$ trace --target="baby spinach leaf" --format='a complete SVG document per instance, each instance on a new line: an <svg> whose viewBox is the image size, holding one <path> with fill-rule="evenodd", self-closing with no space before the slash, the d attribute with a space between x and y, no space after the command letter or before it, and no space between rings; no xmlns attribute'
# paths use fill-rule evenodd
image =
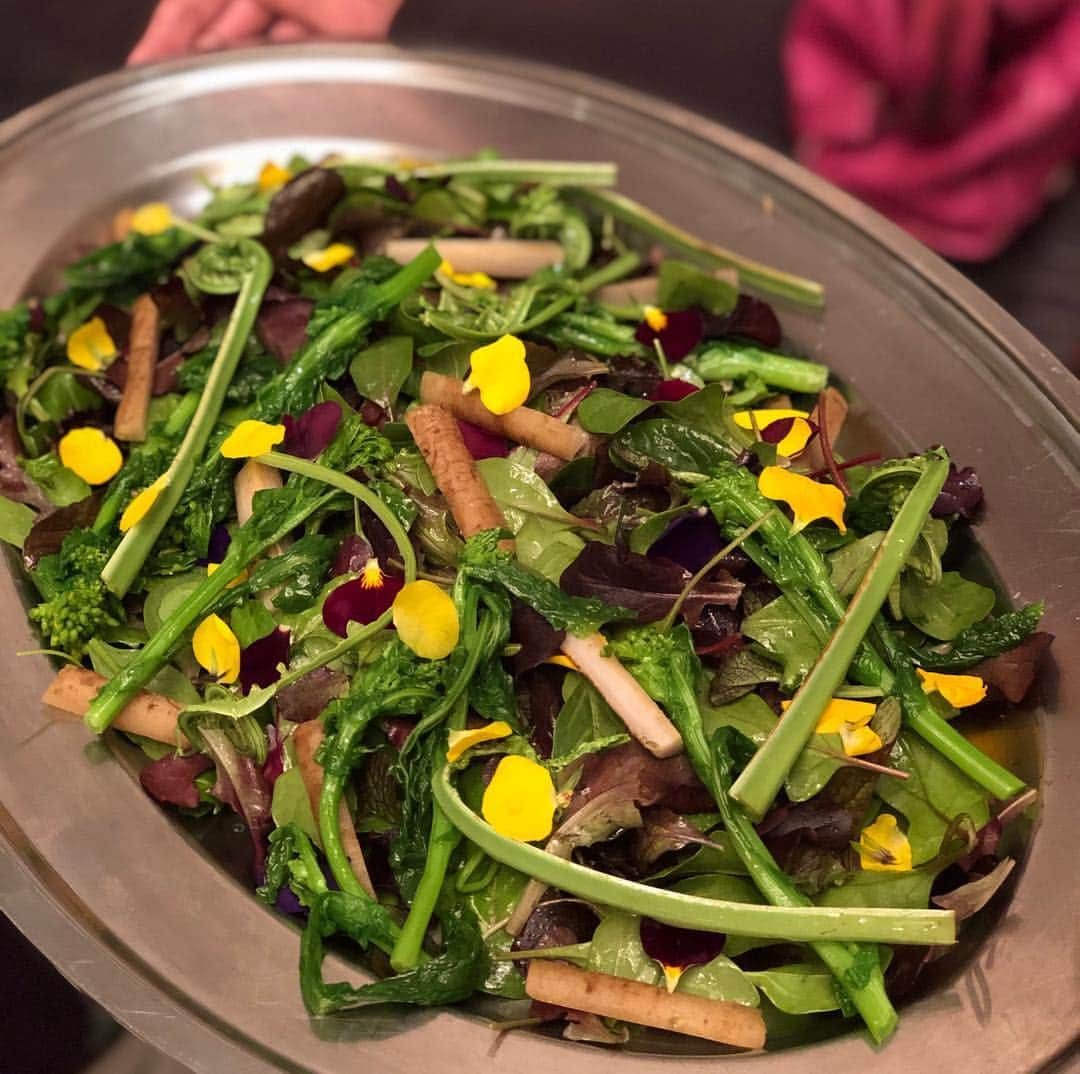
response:
<svg viewBox="0 0 1080 1074"><path fill-rule="evenodd" d="M652 985L659 985L662 980L662 972L658 964L646 954L640 938L640 918L630 914L614 912L605 916L598 926L590 943L586 968L593 971L621 977Z"/></svg>
<svg viewBox="0 0 1080 1074"><path fill-rule="evenodd" d="M792 802L806 801L821 791L835 772L845 765L843 743L840 734L820 734L814 733L785 780L785 791Z"/></svg>
<svg viewBox="0 0 1080 1074"><path fill-rule="evenodd" d="M275 619L259 600L247 600L232 609L229 622L241 648L244 649L256 641L270 634L277 626Z"/></svg>
<svg viewBox="0 0 1080 1074"><path fill-rule="evenodd" d="M905 617L923 633L942 641L952 640L989 614L996 602L993 590L966 579L956 572L944 572L937 584L929 584L917 574L908 573L903 580L901 587L901 606Z"/></svg>
<svg viewBox="0 0 1080 1074"><path fill-rule="evenodd" d="M35 512L27 505L13 501L4 496L0 495L0 539L12 545L17 548L22 549L37 516Z"/></svg>
<svg viewBox="0 0 1080 1074"><path fill-rule="evenodd" d="M989 821L988 795L981 788L938 752L914 735L902 733L894 745L890 762L892 766L909 774L908 780L880 779L877 793L884 801L906 817L908 821L907 833L916 865L928 861L938 853L944 836L951 822L960 814L966 814L978 830Z"/></svg>
<svg viewBox="0 0 1080 1074"><path fill-rule="evenodd" d="M997 656L1013 648L1026 638L1038 627L1045 606L1040 602L1027 605L1021 609L973 624L952 639L952 645L922 649L916 654L919 664L925 668L939 670L963 670L991 657Z"/></svg>
<svg viewBox="0 0 1080 1074"><path fill-rule="evenodd" d="M293 767L282 773L274 784L271 803L271 814L275 824L279 829L290 823L294 823L311 839L318 845L321 845L318 827L312 812L309 798L299 768Z"/></svg>
<svg viewBox="0 0 1080 1074"><path fill-rule="evenodd" d="M651 463L655 463L690 481L699 481L708 476L720 464L733 458L736 454L729 445L711 433L669 419L649 419L635 423L620 432L609 445L609 452L614 462L625 469L633 471L644 469ZM693 399L704 393L700 392L686 398Z"/></svg>
<svg viewBox="0 0 1080 1074"><path fill-rule="evenodd" d="M849 880L841 885L828 887L814 899L819 906L918 909L927 908L932 883L937 871L931 868L892 873L888 872L862 871L857 873Z"/></svg>
<svg viewBox="0 0 1080 1074"><path fill-rule="evenodd" d="M350 362L349 373L357 390L363 397L372 401L387 410L392 410L401 389L412 370L413 362L413 340L407 336L398 335L384 337L359 352Z"/></svg>
<svg viewBox="0 0 1080 1074"><path fill-rule="evenodd" d="M761 990L772 1004L783 1012L794 1015L803 1015L839 1009L833 975L822 965L813 963L794 963L768 970L747 972L746 976Z"/></svg>
<svg viewBox="0 0 1080 1074"><path fill-rule="evenodd" d="M91 495L91 487L73 471L63 465L54 451L36 458L24 460L23 467L26 473L42 490L55 507L65 507L83 500Z"/></svg>
<svg viewBox="0 0 1080 1074"><path fill-rule="evenodd" d="M749 694L732 702L718 706L701 705L702 719L706 737L711 739L717 729L724 727L732 727L756 744L763 742L772 731L777 721L775 714L765 701L755 694Z"/></svg>
<svg viewBox="0 0 1080 1074"><path fill-rule="evenodd" d="M759 1006L760 1001L757 988L749 976L728 957L722 953L706 964L690 967L679 979L677 991L710 999L734 1002L753 1007Z"/></svg>
<svg viewBox="0 0 1080 1074"><path fill-rule="evenodd" d="M781 688L791 693L808 673L820 654L821 644L786 596L781 596L745 619L741 628L743 634L759 644L766 652L782 666Z"/></svg>
<svg viewBox="0 0 1080 1074"><path fill-rule="evenodd" d="M564 703L555 720L552 743L552 760L556 762L581 754L582 749L600 741L624 734L625 726L592 684L580 674L570 673L565 678L563 688Z"/></svg>
<svg viewBox="0 0 1080 1074"><path fill-rule="evenodd" d="M704 271L689 263L672 259L665 259L659 267L658 304L663 310L679 311L692 307L699 307L713 314L721 315L729 312L733 309L738 298L738 286L728 279L718 277Z"/></svg>
<svg viewBox="0 0 1080 1074"><path fill-rule="evenodd" d="M583 428L589 433L608 435L616 433L634 419L654 405L650 400L635 398L607 388L597 388L582 401L577 410L577 415Z"/></svg>

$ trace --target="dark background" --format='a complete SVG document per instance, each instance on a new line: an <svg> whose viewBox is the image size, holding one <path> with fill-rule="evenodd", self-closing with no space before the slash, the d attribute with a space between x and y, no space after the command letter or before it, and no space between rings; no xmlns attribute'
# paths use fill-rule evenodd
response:
<svg viewBox="0 0 1080 1074"><path fill-rule="evenodd" d="M743 4L680 0L550 0L533 5L495 0L407 0L392 30L392 41L403 46L469 48L565 66L627 84L687 106L784 152L790 147L778 50L791 0L756 0ZM0 119L66 87L120 67L149 17L153 0L4 0L5 32L0 39ZM1075 191L1049 208L1010 249L989 263L961 267L1075 370L1080 368L1080 195ZM62 1074L79 1069L108 1035L108 1023L61 980L32 947L0 919L0 965L8 969L1 1070L30 1074Z"/></svg>

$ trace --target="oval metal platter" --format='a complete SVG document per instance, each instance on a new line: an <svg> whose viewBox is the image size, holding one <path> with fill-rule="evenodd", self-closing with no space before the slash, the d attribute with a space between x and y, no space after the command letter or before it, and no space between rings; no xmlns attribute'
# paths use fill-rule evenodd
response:
<svg viewBox="0 0 1080 1074"><path fill-rule="evenodd" d="M205 195L199 175L218 181L249 178L266 159L334 151L385 158L465 154L490 144L507 155L616 161L623 189L691 230L752 257L825 282L828 298L823 315L780 310L787 337L835 369L853 398L852 433L906 450L945 440L955 459L979 468L989 504L977 536L1002 592L1015 601L1045 598L1059 664L1044 675L1040 703L972 730L978 742L1042 788L1039 817L1013 894L986 936L969 943L905 1009L896 1039L878 1053L856 1033L750 1058L719 1058L698 1042L655 1036L629 1052L608 1051L524 1032L496 1037L478 1011L371 1009L352 1016L311 1021L302 1009L297 980L298 934L293 924L265 910L223 861L142 794L122 745L97 741L38 702L53 672L44 656L14 656L37 645L24 616L17 567L0 571L0 651L6 691L0 718L0 905L66 976L137 1033L198 1072L350 1071L521 1074L588 1068L594 1074L707 1074L727 1062L763 1074L812 1069L838 1074L887 1074L920 1069L1016 1074L1041 1070L1070 1054L1079 1028L1077 966L1080 873L1076 836L1080 783L1070 779L1080 758L1080 546L1079 385L1032 337L937 257L862 206L781 157L700 117L631 92L566 72L463 54L408 54L382 47L308 46L227 54L111 76L55 97L0 126L0 306L56 285L58 267L105 231L114 210L153 197L194 212ZM332 958L327 972L344 977L356 968Z"/></svg>

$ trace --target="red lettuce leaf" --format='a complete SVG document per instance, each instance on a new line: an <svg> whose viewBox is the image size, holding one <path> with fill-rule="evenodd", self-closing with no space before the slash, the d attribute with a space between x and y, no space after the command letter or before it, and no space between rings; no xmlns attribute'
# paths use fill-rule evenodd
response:
<svg viewBox="0 0 1080 1074"><path fill-rule="evenodd" d="M139 775L140 782L144 790L157 801L191 809L196 808L200 802L199 792L194 783L195 778L214 766L212 760L203 754L196 754L189 756L167 755L144 766Z"/></svg>

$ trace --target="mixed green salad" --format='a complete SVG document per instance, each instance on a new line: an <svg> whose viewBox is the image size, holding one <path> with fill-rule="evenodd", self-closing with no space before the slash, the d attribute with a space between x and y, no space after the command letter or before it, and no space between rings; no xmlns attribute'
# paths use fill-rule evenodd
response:
<svg viewBox="0 0 1080 1074"><path fill-rule="evenodd" d="M1023 698L1051 636L1038 631L1042 607L1002 608L994 592L956 569L983 492L977 475L934 445L917 455L845 457L842 432L848 404L822 364L793 354L770 301L823 306L821 287L699 240L614 190L610 164L515 161L484 153L459 161L268 163L254 182L215 188L195 221L152 203L117 215L114 240L68 266L65 291L0 312L0 366L9 405L0 423L0 536L20 550L39 599L29 616L62 667L45 700L101 733L114 727L147 754L140 781L152 798L193 816L235 810L250 832L253 885L263 902L300 922L300 993L316 1017L372 1003L455 1004L481 992L509 1001L503 1028L557 1022L568 1037L617 1045L650 1026L753 1050L798 1035L798 1026L859 1019L878 1043L894 1031L897 1002L1010 876L1010 830L1036 793L962 735L965 718ZM322 966L331 940L365 953L375 980L326 981Z"/></svg>

